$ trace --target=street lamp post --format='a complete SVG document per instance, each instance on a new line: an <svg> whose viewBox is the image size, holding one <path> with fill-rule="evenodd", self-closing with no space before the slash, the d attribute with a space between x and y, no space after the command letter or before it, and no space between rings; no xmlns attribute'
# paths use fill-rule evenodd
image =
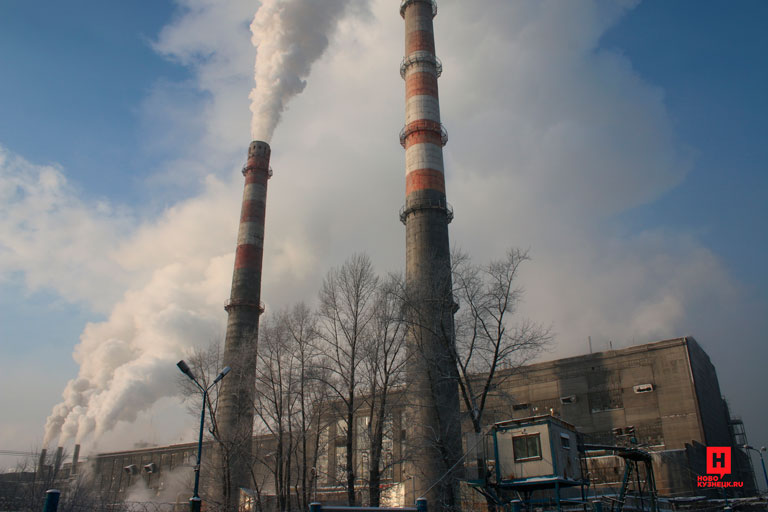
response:
<svg viewBox="0 0 768 512"><path fill-rule="evenodd" d="M225 367L217 376L208 388L205 388L197 381L191 370L183 359L177 363L178 368L194 382L203 392L202 409L201 414L199 436L198 442L197 461L194 469L195 473L194 493L192 498L190 498L190 512L200 512L202 501L199 495L199 482L202 446L207 395L209 390L229 373L231 369L229 366Z"/></svg>
<svg viewBox="0 0 768 512"><path fill-rule="evenodd" d="M762 446L759 450L749 445L744 444L744 447L747 451L752 450L758 453L760 457L765 480L766 484L766 489L768 492L768 472L766 472L766 467L765 462L763 456L763 452L767 451L766 450L766 446Z"/></svg>

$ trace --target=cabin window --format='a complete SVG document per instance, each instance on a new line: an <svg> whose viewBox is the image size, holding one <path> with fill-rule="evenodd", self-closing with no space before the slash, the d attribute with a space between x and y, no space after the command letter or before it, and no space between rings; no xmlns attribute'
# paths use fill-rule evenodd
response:
<svg viewBox="0 0 768 512"><path fill-rule="evenodd" d="M514 460L517 462L537 459L541 459L541 454L540 435L537 433L530 435L525 435L513 437Z"/></svg>

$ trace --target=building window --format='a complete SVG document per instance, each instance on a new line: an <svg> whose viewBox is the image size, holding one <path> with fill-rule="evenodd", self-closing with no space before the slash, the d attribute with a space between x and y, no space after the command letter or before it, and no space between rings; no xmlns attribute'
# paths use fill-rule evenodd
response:
<svg viewBox="0 0 768 512"><path fill-rule="evenodd" d="M530 407L530 404L526 403L520 403L516 404L513 404L513 411L517 411L526 410Z"/></svg>
<svg viewBox="0 0 768 512"><path fill-rule="evenodd" d="M540 434L536 434L519 436L513 437L513 443L514 459L516 462L529 460L542 459L541 455Z"/></svg>
<svg viewBox="0 0 768 512"><path fill-rule="evenodd" d="M570 436L566 434L560 434L561 444L562 448L565 449L570 449Z"/></svg>

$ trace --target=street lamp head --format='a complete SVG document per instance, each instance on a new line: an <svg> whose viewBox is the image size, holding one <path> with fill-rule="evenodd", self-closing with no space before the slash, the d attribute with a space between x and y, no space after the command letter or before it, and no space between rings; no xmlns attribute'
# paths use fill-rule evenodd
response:
<svg viewBox="0 0 768 512"><path fill-rule="evenodd" d="M185 362L184 360L180 360L177 364L177 367L186 375L190 378L190 379L195 380L194 376L189 367Z"/></svg>
<svg viewBox="0 0 768 512"><path fill-rule="evenodd" d="M231 370L230 366L226 366L219 374L215 379L213 382L214 384L218 382L226 376Z"/></svg>

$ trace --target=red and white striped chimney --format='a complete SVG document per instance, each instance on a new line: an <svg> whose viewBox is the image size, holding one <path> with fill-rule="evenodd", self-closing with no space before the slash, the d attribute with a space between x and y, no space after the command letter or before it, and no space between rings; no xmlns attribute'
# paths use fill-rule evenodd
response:
<svg viewBox="0 0 768 512"><path fill-rule="evenodd" d="M405 21L405 54L400 71L406 85L406 122L399 139L405 150L406 186L406 201L399 217L406 227L406 284L410 300L409 315L412 321L408 336L408 376L410 387L407 413L406 473L413 481L406 486L406 501L412 502L419 497L424 497L439 508L453 510L458 506L456 481L460 473L461 441L457 371L452 356L454 349L453 323L454 303L452 294L450 250L448 227L454 214L446 199L443 153L447 135L441 123L438 93L438 80L443 68L435 53L433 19L437 10L434 0L401 0L400 12Z"/></svg>
<svg viewBox="0 0 768 512"><path fill-rule="evenodd" d="M250 144L247 163L243 170L245 185L242 204L230 301L226 309L231 314L234 307L253 305L258 308L260 304L261 278L267 187L267 181L272 175L269 165L271 150L267 142L255 141Z"/></svg>
<svg viewBox="0 0 768 512"><path fill-rule="evenodd" d="M400 71L406 83L406 123L399 138L406 151L406 211L424 202L448 208L445 202L445 184L442 148L447 140L447 135L441 124L437 80L442 72L442 65L436 55L432 19L436 11L436 3L424 0L407 0L402 2L400 12L405 20L405 54Z"/></svg>
<svg viewBox="0 0 768 512"><path fill-rule="evenodd" d="M259 319L264 310L261 297L262 266L264 241L267 183L272 174L270 167L270 147L266 142L254 141L249 146L247 162L243 169L245 184L242 203L230 299L225 306L228 316L223 364L233 370L222 380L220 392L219 419L220 435L224 445L219 454L221 463L229 473L228 486L219 488L223 495L217 501L227 504L227 510L237 506L240 487L251 488L253 413L256 355Z"/></svg>

